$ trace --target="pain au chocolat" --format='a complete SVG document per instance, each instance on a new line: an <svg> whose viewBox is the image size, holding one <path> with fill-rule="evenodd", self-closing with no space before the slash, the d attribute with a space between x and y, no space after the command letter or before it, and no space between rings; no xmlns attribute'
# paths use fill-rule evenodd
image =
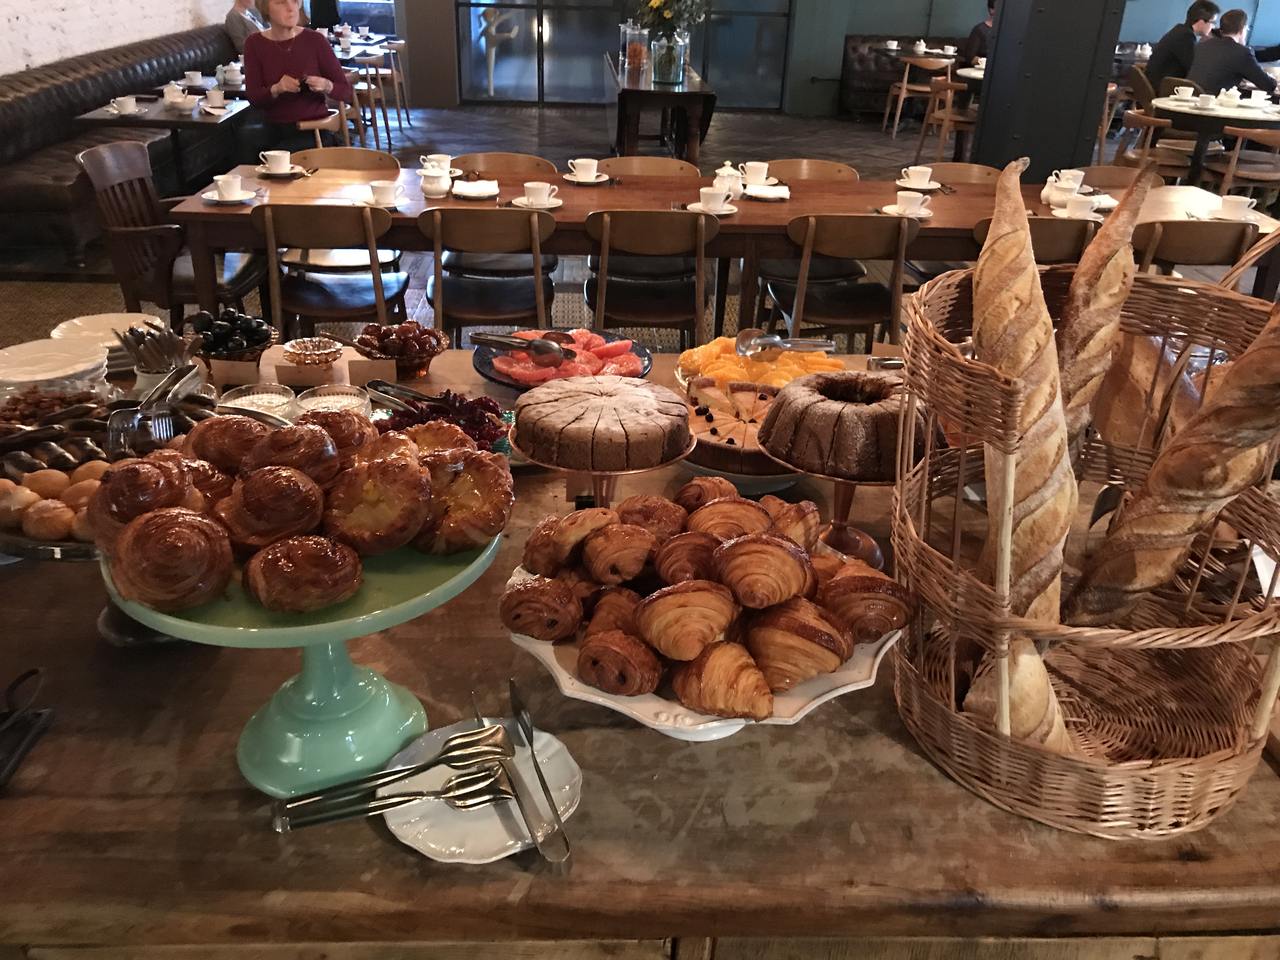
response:
<svg viewBox="0 0 1280 960"><path fill-rule="evenodd" d="M526 392L515 405L515 438L518 449L535 462L576 470L617 471L652 468L680 457L689 446L690 436L686 406L679 396L667 388L638 379L613 376L569 377L546 383Z"/></svg>

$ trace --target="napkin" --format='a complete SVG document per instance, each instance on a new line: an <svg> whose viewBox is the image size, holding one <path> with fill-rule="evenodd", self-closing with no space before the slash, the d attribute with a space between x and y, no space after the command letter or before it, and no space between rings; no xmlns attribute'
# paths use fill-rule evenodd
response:
<svg viewBox="0 0 1280 960"><path fill-rule="evenodd" d="M497 180L482 180L472 181L456 180L453 185L453 192L459 196L486 196L497 193L500 187Z"/></svg>
<svg viewBox="0 0 1280 960"><path fill-rule="evenodd" d="M211 115L220 116L227 112L227 107L217 107L206 105L202 105L202 111Z"/></svg>
<svg viewBox="0 0 1280 960"><path fill-rule="evenodd" d="M750 196L768 200L790 199L790 193L789 186L782 184L777 185L750 185L744 188L744 193Z"/></svg>

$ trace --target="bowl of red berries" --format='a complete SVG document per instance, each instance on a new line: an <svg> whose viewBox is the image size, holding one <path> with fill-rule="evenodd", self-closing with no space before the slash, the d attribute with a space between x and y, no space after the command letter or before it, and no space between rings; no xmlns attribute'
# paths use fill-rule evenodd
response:
<svg viewBox="0 0 1280 960"><path fill-rule="evenodd" d="M397 379L401 381L420 379L426 375L433 359L449 347L449 338L444 332L431 327L424 327L416 321L410 320L402 323L383 326L375 323L366 324L355 341L356 349L368 359L390 359L396 362Z"/></svg>

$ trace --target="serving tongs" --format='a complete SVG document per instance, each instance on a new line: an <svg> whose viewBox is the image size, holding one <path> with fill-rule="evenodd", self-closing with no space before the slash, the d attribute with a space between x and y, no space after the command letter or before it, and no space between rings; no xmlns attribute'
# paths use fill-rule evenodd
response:
<svg viewBox="0 0 1280 960"><path fill-rule="evenodd" d="M442 395L428 395L404 386L381 379L374 379L367 382L366 387L374 400L392 408L403 412L418 413L418 407L413 405L426 405L446 414L453 412Z"/></svg>
<svg viewBox="0 0 1280 960"><path fill-rule="evenodd" d="M121 407L112 411L108 418L107 450L112 453L122 452L132 447L146 424L148 436L160 446L167 442L176 434L176 419L171 404L184 395L186 386L198 376L198 367L192 362L172 369L135 407Z"/></svg>
<svg viewBox="0 0 1280 960"><path fill-rule="evenodd" d="M577 353L567 345L574 343L571 336L556 331L548 331L539 338L530 339L482 333L473 333L470 340L474 343L506 351L523 351L528 353L534 366L555 367L566 361L576 360Z"/></svg>
<svg viewBox="0 0 1280 960"><path fill-rule="evenodd" d="M784 338L776 334L772 334L758 328L745 328L737 334L735 341L735 352L741 356L758 358L764 360L775 360L781 351L812 352L824 352L836 350L836 345L834 341L826 339L810 339Z"/></svg>

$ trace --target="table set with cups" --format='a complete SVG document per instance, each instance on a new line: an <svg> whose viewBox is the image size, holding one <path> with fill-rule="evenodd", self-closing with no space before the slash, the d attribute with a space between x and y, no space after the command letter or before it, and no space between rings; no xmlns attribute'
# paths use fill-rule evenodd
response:
<svg viewBox="0 0 1280 960"><path fill-rule="evenodd" d="M954 45L947 44L939 48L929 48L924 39L919 39L908 47L903 47L898 40L886 40L880 48L883 52L896 56L930 56L952 58L958 55L958 48Z"/></svg>

